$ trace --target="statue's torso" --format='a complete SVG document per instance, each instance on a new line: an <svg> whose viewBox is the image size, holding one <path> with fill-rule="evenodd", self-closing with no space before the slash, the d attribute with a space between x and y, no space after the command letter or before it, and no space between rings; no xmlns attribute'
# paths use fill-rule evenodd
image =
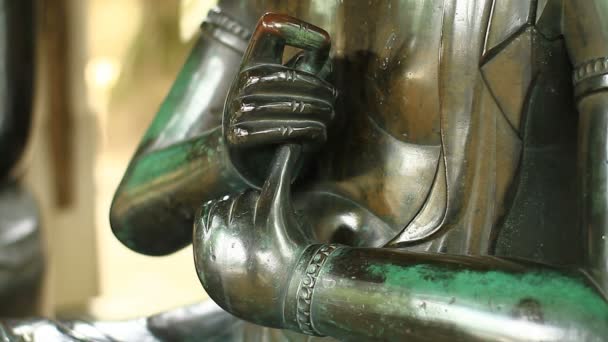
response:
<svg viewBox="0 0 608 342"><path fill-rule="evenodd" d="M339 121L333 131L313 183L313 188L299 194L300 207L312 214L321 239L336 239L360 245L383 245L393 239L393 246L406 246L411 249L460 254L494 254L559 264L578 263L580 234L576 231L574 182L576 119L570 84L570 67L559 31L560 2L494 1L413 1L314 1L304 4L272 4L265 9L284 11L327 29L332 37L336 73L334 81L341 93L339 101Z"/></svg>

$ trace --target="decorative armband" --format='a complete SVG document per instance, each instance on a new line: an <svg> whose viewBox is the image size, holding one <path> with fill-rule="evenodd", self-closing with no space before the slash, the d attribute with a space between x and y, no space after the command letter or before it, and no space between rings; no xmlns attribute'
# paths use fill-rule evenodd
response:
<svg viewBox="0 0 608 342"><path fill-rule="evenodd" d="M218 8L214 8L208 12L207 17L201 26L202 31L209 34L214 38L232 48L242 52L246 50L248 42L251 36L252 32L236 20L232 18Z"/></svg>
<svg viewBox="0 0 608 342"><path fill-rule="evenodd" d="M303 254L295 273L294 286L295 293L291 291L291 297L288 303L293 314L294 324L292 328L308 335L321 336L314 326L312 316L312 305L314 298L315 287L319 279L319 275L324 265L330 256L336 249L340 248L340 245L329 244L329 245L324 244L322 245L315 245L309 246Z"/></svg>
<svg viewBox="0 0 608 342"><path fill-rule="evenodd" d="M608 57L602 57L581 64L576 67L575 66L573 78L575 97L578 98L597 92L608 89Z"/></svg>

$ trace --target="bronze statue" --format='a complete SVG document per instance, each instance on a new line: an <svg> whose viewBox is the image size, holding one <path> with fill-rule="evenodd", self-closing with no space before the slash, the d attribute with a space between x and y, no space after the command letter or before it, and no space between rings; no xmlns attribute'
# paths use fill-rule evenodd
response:
<svg viewBox="0 0 608 342"><path fill-rule="evenodd" d="M607 125L608 33L606 29L608 6L601 0L578 1L458 0L432 1L222 0L203 25L199 41L141 143L117 191L111 211L111 226L117 237L132 250L151 255L169 254L193 241L197 272L210 297L227 312L250 322L229 329L230 339L303 339L327 336L342 340L573 340L600 341L608 339L608 231ZM228 328L218 325L205 327L221 336ZM201 315L200 322L214 317Z"/></svg>
<svg viewBox="0 0 608 342"><path fill-rule="evenodd" d="M154 255L171 252L190 242L190 224L197 201L212 200L195 219L194 247L197 270L208 293L221 307L242 318L263 325L340 338L529 338L528 332L510 328L510 324L528 324L546 339L595 338L606 336L606 265L603 214L605 207L603 157L587 159L593 146L603 150L604 124L588 125L588 118L601 118L601 100L608 43L602 34L605 6L598 2L524 1L311 1L304 3L285 1L226 1L203 27L203 40L210 40L186 67L142 143L115 197L111 224L118 238L134 250ZM582 304L582 297L550 307L557 290L587 292L601 312L580 321L567 313ZM225 64L239 59L243 47L251 23L264 11L289 14L304 21L280 15L265 15L258 25L240 67ZM460 312L474 310L503 323L493 326L459 321ZM564 276L547 266L575 270L582 266L594 285L576 279L577 289L565 290L576 276ZM582 212L577 213L577 157L588 161L581 173ZM217 45L235 52L220 65L209 53ZM214 78L202 102L201 83L192 76ZM457 280L477 300L458 298ZM219 69L229 71L223 81L215 74ZM541 289L544 281L558 287ZM205 104L193 110L194 99ZM548 315L563 313L564 321ZM431 292L435 302L424 301ZM488 284L473 291L479 282Z"/></svg>

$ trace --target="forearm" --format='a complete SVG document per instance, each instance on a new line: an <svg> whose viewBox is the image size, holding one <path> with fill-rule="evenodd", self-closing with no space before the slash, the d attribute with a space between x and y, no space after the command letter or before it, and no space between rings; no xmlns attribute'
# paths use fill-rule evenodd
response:
<svg viewBox="0 0 608 342"><path fill-rule="evenodd" d="M285 310L286 323L291 329L335 337L342 340L365 339L400 340L410 339L435 341L508 340L529 340L531 335L547 341L570 340L600 340L608 334L608 306L599 295L578 277L540 269L528 269L496 259L486 259L416 254L387 249L370 249L339 247L332 251L321 253L310 252L301 260L291 283Z"/></svg>
<svg viewBox="0 0 608 342"><path fill-rule="evenodd" d="M202 27L200 36L171 89L143 138L115 195L110 214L111 226L116 236L128 247L138 252L153 255L162 255L174 252L191 242L192 221L196 207L205 201L241 190L246 185L233 170L228 160L220 126L224 101L230 85L237 72L250 33L249 29L222 11L212 10ZM234 7L235 1L221 1Z"/></svg>
<svg viewBox="0 0 608 342"><path fill-rule="evenodd" d="M136 157L125 174L124 178L115 195L110 216L112 229L119 240L129 247L139 252L154 255L168 254L191 243L193 217L197 207L206 201L243 190L245 185L226 159L226 152L220 127L203 136L191 139L164 149Z"/></svg>
<svg viewBox="0 0 608 342"><path fill-rule="evenodd" d="M600 0L590 0L586 1L564 1L564 34L574 69L573 74L574 91L579 117L578 135L579 139L578 150L579 164L580 222L587 252L586 268L605 296L608 296L608 227L608 166L606 162L608 156L608 3Z"/></svg>

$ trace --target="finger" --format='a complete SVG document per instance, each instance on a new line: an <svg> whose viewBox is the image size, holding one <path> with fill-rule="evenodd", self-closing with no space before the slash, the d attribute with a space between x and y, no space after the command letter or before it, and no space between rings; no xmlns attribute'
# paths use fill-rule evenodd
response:
<svg viewBox="0 0 608 342"><path fill-rule="evenodd" d="M302 65L305 64L306 60L304 53L297 54L284 65L287 67L293 69L306 70L307 66ZM320 71L316 72L315 75L320 79L326 81L329 76L333 71L333 64L332 60L328 58L323 66Z"/></svg>
<svg viewBox="0 0 608 342"><path fill-rule="evenodd" d="M333 103L337 95L336 89L329 83L309 73L283 67L262 66L250 69L240 73L238 82L242 85L241 95L248 95L256 92L261 93L265 92L274 93L284 93L287 88L291 92L300 93L315 97L317 96L322 98L326 101Z"/></svg>
<svg viewBox="0 0 608 342"><path fill-rule="evenodd" d="M330 39L328 33L319 28L289 16L270 13L263 16L260 20L253 35L248 48L244 56L242 68L246 68L253 65L266 64L281 64L285 45L293 46L311 52L310 54L306 54L305 61L307 71L314 72L318 72L323 66L328 58L330 46Z"/></svg>
<svg viewBox="0 0 608 342"><path fill-rule="evenodd" d="M316 121L296 120L257 120L238 123L230 127L229 135L227 136L229 144L236 147L250 147L290 142L298 143L303 140L321 142L326 140L326 129L324 125Z"/></svg>
<svg viewBox="0 0 608 342"><path fill-rule="evenodd" d="M304 50L293 59L294 60L287 63L294 69L307 72L315 75L321 79L326 79L329 74L325 68L326 65L331 65L330 59L326 56L321 57L317 55L315 50Z"/></svg>
<svg viewBox="0 0 608 342"><path fill-rule="evenodd" d="M268 177L261 190L256 211L256 215L262 218L268 234L279 240L284 245L304 240L299 229L300 225L295 216L290 195L291 191L291 183L294 172L297 166L297 162L302 150L301 146L292 144L286 144L279 148L270 166L270 172Z"/></svg>
<svg viewBox="0 0 608 342"><path fill-rule="evenodd" d="M331 59L328 59L325 63L321 69L317 74L317 78L318 77L323 80L327 80L327 79L333 72L333 63ZM337 89L335 92L335 96L337 99L338 94Z"/></svg>
<svg viewBox="0 0 608 342"><path fill-rule="evenodd" d="M233 125L240 122L266 120L297 120L318 121L327 126L333 120L334 114L334 109L332 105L324 101L318 99L290 96L284 98L271 96L249 96L235 100L234 114L231 118L230 124Z"/></svg>

